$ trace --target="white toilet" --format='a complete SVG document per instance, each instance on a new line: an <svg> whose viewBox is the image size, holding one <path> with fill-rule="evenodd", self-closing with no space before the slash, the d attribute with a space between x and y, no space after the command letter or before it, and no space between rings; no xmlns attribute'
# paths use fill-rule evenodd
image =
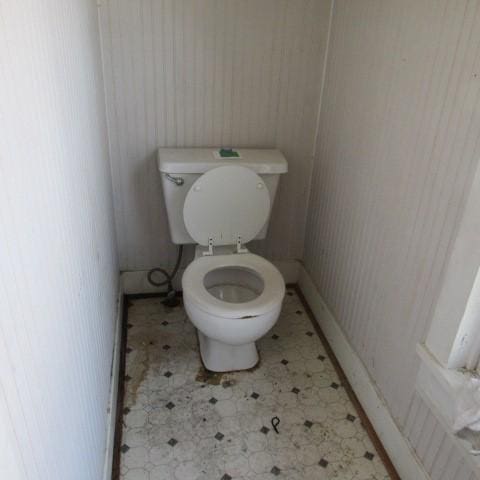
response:
<svg viewBox="0 0 480 480"><path fill-rule="evenodd" d="M208 370L219 372L249 369L257 364L259 359L255 344L277 321L285 292L284 280L277 268L260 256L249 253L245 246L248 241L265 238L271 207L275 197L279 176L287 171L287 163L281 152L274 150L240 149L236 158L222 158L216 149L159 149L158 164L161 175L170 232L173 242L179 244L196 244L195 257L183 274L182 283L184 303L187 314L197 329L202 360Z"/></svg>

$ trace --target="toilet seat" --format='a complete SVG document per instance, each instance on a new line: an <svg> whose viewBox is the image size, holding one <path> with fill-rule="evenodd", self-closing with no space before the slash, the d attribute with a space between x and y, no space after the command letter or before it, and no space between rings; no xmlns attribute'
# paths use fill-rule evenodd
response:
<svg viewBox="0 0 480 480"><path fill-rule="evenodd" d="M246 167L235 165L218 167L208 171L199 177L193 184L186 195L184 204L183 215L186 230L196 243L203 246L210 246L239 245L244 244L254 239L264 226L268 219L271 207L270 196L267 187L261 177L252 170Z"/></svg>
<svg viewBox="0 0 480 480"><path fill-rule="evenodd" d="M258 316L274 310L282 302L285 292L285 284L282 276L276 267L265 259L255 254L245 253L241 254L218 255L201 257L193 261L184 272L182 280L183 293L185 301L192 302L200 309L209 314L230 319L241 319ZM213 296L204 285L204 277L215 269L228 268L244 268L252 271L263 280L263 290L255 299L241 303L233 303L221 300Z"/></svg>

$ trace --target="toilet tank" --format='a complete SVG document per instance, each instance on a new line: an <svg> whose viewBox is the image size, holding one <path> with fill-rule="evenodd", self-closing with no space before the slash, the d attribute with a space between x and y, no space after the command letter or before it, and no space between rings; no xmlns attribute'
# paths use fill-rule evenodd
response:
<svg viewBox="0 0 480 480"><path fill-rule="evenodd" d="M202 174L216 167L230 165L238 165L250 168L258 174L263 180L268 189L272 206L275 198L280 174L286 173L288 169L285 157L279 150L271 149L235 149L239 157L221 158L219 149L209 148L159 148L157 158L157 162L160 173L171 238L174 244L192 244L196 243L187 232L183 217L183 209L186 196L192 185ZM266 237L269 219L264 226L255 239L262 239Z"/></svg>

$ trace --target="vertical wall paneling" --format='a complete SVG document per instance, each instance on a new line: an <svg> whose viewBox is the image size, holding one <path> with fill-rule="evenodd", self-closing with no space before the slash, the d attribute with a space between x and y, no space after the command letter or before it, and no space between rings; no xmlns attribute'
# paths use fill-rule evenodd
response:
<svg viewBox="0 0 480 480"><path fill-rule="evenodd" d="M103 475L111 368L117 300L118 271L114 230L113 208L97 9L95 1L28 0L21 2L2 0L0 6L0 173L2 186L0 190L0 422L2 426L0 435L1 477L11 480L40 479L98 480Z"/></svg>
<svg viewBox="0 0 480 480"><path fill-rule="evenodd" d="M100 16L109 128L117 235L122 269L139 270L174 263L175 249L170 242L155 158L156 148L163 146L201 146L276 147L284 152L289 162L289 172L281 182L267 240L256 246L257 250L273 259L288 260L302 257L308 186L312 168L312 151L331 1L301 0L100 0Z"/></svg>
<svg viewBox="0 0 480 480"><path fill-rule="evenodd" d="M418 365L415 349L417 343L424 341L442 280L442 275L480 154L480 1L369 1L335 0L334 5L325 84L322 99L305 239L305 264L326 302L377 384L394 418L407 437L433 479L468 479L472 473L460 460L451 440L425 404L415 393L414 387Z"/></svg>

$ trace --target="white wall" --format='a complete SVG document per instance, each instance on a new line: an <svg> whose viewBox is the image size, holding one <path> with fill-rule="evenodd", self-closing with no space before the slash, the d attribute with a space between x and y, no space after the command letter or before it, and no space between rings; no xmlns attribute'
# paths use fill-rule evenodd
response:
<svg viewBox="0 0 480 480"><path fill-rule="evenodd" d="M98 480L102 475L106 437L106 425L118 278L101 65L96 3L92 0L23 0L0 0L0 401L0 478L12 480Z"/></svg>
<svg viewBox="0 0 480 480"><path fill-rule="evenodd" d="M425 339L441 283L442 275L462 212L464 200L480 155L480 2L440 0L376 1L336 0L333 19L307 225L304 261L320 292L381 391L395 420L408 437L433 480L469 479L472 473L464 463L442 427L414 391L418 362L414 346Z"/></svg>
<svg viewBox="0 0 480 480"><path fill-rule="evenodd" d="M159 146L228 146L279 147L288 158L290 171L281 181L267 242L256 247L271 259L290 260L302 256L305 217L322 70L330 7L330 0L100 0L101 29L103 42L115 209L121 269L142 270L161 265L173 265L175 250L170 241L154 154Z"/></svg>

